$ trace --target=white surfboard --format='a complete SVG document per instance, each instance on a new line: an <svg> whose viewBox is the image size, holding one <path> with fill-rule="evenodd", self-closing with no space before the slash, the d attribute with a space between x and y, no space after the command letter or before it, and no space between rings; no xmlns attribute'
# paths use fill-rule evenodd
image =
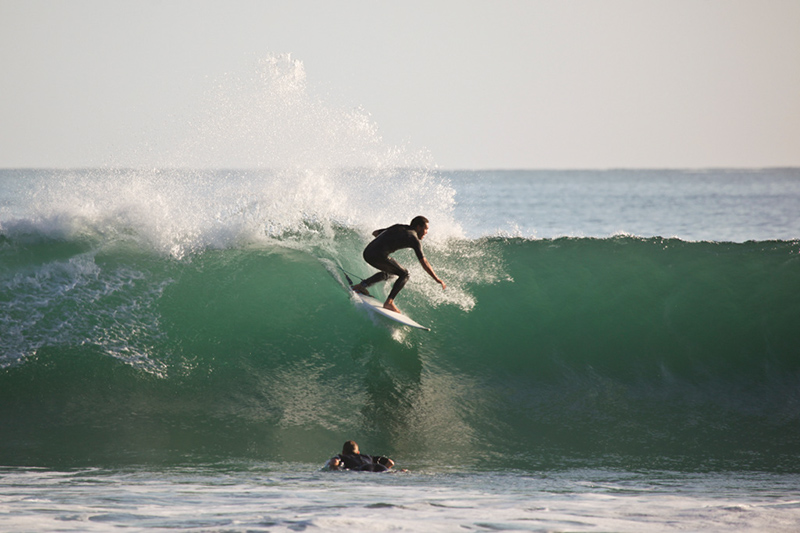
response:
<svg viewBox="0 0 800 533"><path fill-rule="evenodd" d="M404 325L415 328L430 331L430 328L423 326L407 316L384 308L382 302L370 296L364 295L354 291L351 291L356 297L373 311L387 318Z"/></svg>

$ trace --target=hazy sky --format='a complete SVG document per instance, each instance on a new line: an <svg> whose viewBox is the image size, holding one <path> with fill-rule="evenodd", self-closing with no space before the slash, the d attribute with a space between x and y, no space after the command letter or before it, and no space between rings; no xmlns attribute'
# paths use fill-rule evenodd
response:
<svg viewBox="0 0 800 533"><path fill-rule="evenodd" d="M333 107L362 108L376 125L385 142L427 151L440 168L741 167L800 166L800 0L628 0L477 1L473 0L375 1L310 1L0 0L0 167L68 167L102 165L123 152L178 136L174 125L190 115L217 80L226 75L248 75L258 58L287 52L304 64L308 88Z"/></svg>

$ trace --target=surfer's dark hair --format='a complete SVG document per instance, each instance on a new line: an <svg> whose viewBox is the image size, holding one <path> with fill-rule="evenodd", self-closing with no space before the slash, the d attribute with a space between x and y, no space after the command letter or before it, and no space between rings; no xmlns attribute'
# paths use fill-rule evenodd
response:
<svg viewBox="0 0 800 533"><path fill-rule="evenodd" d="M355 441L350 440L344 443L342 453L344 455L349 455L354 454L357 447L357 445Z"/></svg>
<svg viewBox="0 0 800 533"><path fill-rule="evenodd" d="M410 225L413 229L414 228L427 224L429 224L429 222L427 218L423 216L417 216L412 219Z"/></svg>

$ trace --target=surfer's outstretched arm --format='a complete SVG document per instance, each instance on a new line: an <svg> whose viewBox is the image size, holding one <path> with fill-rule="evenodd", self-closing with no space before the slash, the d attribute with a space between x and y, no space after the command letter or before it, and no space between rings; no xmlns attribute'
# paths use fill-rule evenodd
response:
<svg viewBox="0 0 800 533"><path fill-rule="evenodd" d="M423 257L419 260L423 268L435 281L441 285L443 289L446 289L446 285L443 280L442 280L436 275L427 258Z"/></svg>

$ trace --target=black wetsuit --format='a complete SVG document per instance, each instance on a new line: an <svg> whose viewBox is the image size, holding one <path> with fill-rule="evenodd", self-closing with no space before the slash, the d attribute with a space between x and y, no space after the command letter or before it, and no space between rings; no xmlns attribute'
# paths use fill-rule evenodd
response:
<svg viewBox="0 0 800 533"><path fill-rule="evenodd" d="M376 238L368 244L363 253L363 257L367 263L381 271L363 281L363 286L368 287L380 281L386 281L392 275L398 276L398 280L394 284L388 298L393 300L408 281L409 272L388 255L400 249L409 248L414 250L420 262L424 259L420 240L415 230L410 225L397 224L388 228L382 229Z"/></svg>
<svg viewBox="0 0 800 533"><path fill-rule="evenodd" d="M342 466L346 469L356 471L363 471L382 472L390 469L384 464L388 461L384 456L376 457L364 454L341 454L336 456L341 462Z"/></svg>

